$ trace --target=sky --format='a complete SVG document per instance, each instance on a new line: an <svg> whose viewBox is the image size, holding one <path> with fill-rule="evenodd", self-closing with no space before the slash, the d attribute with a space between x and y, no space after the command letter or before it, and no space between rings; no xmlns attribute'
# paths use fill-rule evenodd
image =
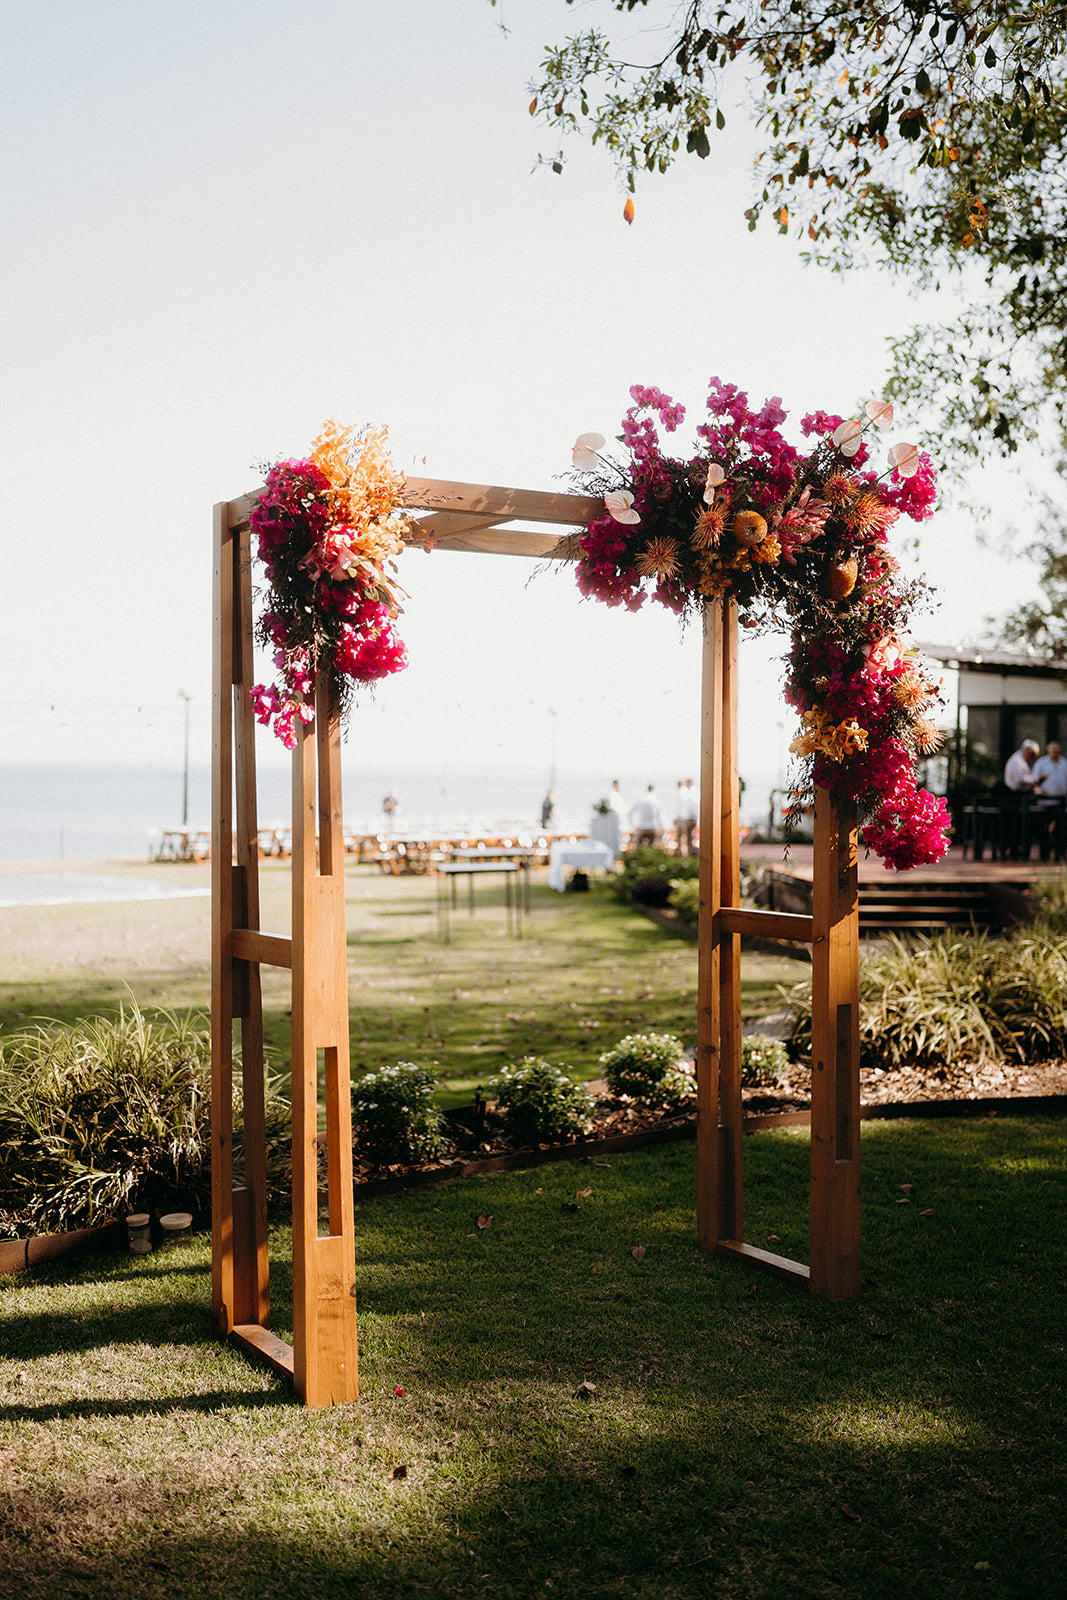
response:
<svg viewBox="0 0 1067 1600"><path fill-rule="evenodd" d="M742 385L755 401L781 394L795 429L806 410L848 411L884 385L889 337L941 312L936 299L874 269L836 276L801 265L795 241L745 227L755 136L733 115L710 156L640 183L632 227L607 155L574 142L563 176L533 167L547 137L526 109L543 43L604 15L604 7L540 0L212 0L0 0L3 251L0 261L0 538L3 550L0 727L4 761L177 766L188 694L192 761L210 760L211 506L261 482L261 464L305 450L325 419L388 424L395 464L421 476L547 489L565 488L573 438L586 429L615 435L634 382L656 384L690 408L677 439L692 440L712 373ZM570 567L420 549L400 558L410 667L355 708L345 763L545 769L551 752L559 768L687 773L698 766L699 638L658 607L623 615L578 597ZM923 529L919 561L940 591L940 611L915 623L918 637L961 644L982 637L986 617L1036 592L1033 569L976 540L970 514L951 505ZM762 786L783 771L791 723L779 689L780 641L745 642L740 689L741 769ZM1025 489L990 471L988 493L1025 526ZM636 53L651 53L644 15L618 25ZM288 759L266 738L260 763Z"/></svg>

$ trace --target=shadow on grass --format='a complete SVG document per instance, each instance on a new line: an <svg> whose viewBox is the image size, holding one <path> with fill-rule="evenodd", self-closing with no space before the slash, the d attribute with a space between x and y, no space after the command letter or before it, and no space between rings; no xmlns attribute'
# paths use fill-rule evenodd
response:
<svg viewBox="0 0 1067 1600"><path fill-rule="evenodd" d="M693 1148L678 1146L565 1168L543 1168L365 1203L356 1211L362 1391L358 1405L316 1414L264 1394L246 1397L249 1414L271 1403L271 1433L235 1433L233 1452L207 1467L176 1437L174 1471L140 1476L132 1487L77 1479L49 1489L11 1482L0 1493L0 1524L13 1594L169 1596L229 1587L259 1596L530 1596L778 1596L928 1600L1051 1595L1062 1573L1058 1427L1064 1400L1062 1261L1067 1229L1063 1123L1019 1120L1000 1124L884 1123L863 1128L865 1284L859 1300L832 1304L698 1252L693 1235ZM807 1140L785 1134L762 1135L745 1146L750 1229L805 1229ZM128 1314L100 1306L57 1320L46 1347L76 1351L113 1339L188 1339L191 1308L162 1304ZM274 1323L283 1335L290 1304L285 1229L272 1235ZM94 1411L50 1409L45 1420L126 1414L118 1396ZM203 1400L173 1393L154 1403L162 1430L172 1412ZM86 1261L77 1270L84 1286L114 1282ZM13 1322L27 1355L33 1345L23 1316ZM588 1403L577 1397L580 1382L597 1385Z"/></svg>

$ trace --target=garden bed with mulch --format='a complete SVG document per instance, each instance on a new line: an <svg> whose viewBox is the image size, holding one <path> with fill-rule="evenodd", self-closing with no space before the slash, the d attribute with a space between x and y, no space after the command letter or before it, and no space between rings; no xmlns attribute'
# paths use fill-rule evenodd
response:
<svg viewBox="0 0 1067 1600"><path fill-rule="evenodd" d="M356 1199L488 1172L569 1160L594 1162L618 1151L695 1137L696 1112L693 1100L672 1107L650 1107L629 1099L606 1096L602 1083L588 1085L597 1097L593 1124L586 1138L558 1143L522 1144L507 1135L503 1122L491 1106L482 1115L469 1106L446 1113L446 1129L452 1145L442 1160L416 1165L377 1166L362 1159L357 1145L353 1153ZM902 1068L895 1072L861 1069L861 1114L930 1116L1030 1109L1044 1113L1067 1109L1067 1061L1014 1066L1004 1064L982 1067ZM810 1109L810 1066L790 1065L776 1088L743 1090L744 1132L751 1133L783 1123L806 1123Z"/></svg>

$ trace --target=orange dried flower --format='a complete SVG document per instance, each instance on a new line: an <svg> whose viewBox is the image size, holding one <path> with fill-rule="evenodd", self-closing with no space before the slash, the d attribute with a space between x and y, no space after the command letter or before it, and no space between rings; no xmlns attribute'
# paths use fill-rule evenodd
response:
<svg viewBox="0 0 1067 1600"><path fill-rule="evenodd" d="M651 577L656 576L662 583L675 576L679 568L679 554L677 541L664 537L655 537L637 557L637 568L644 576Z"/></svg>
<svg viewBox="0 0 1067 1600"><path fill-rule="evenodd" d="M832 507L839 507L848 503L855 495L855 486L853 481L846 473L836 472L827 477L822 489L822 497L825 502Z"/></svg>
<svg viewBox="0 0 1067 1600"><path fill-rule="evenodd" d="M701 512L696 519L692 542L695 548L702 550L715 549L719 544L725 529L725 516L720 508L710 506Z"/></svg>
<svg viewBox="0 0 1067 1600"><path fill-rule="evenodd" d="M750 510L744 510L737 513L732 520L731 530L740 544L747 546L758 546L767 536L768 528L766 520L757 512Z"/></svg>

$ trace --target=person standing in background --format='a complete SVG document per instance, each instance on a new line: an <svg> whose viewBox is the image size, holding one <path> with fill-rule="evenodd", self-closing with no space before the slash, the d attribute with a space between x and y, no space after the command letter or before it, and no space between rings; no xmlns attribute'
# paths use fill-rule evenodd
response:
<svg viewBox="0 0 1067 1600"><path fill-rule="evenodd" d="M553 792L550 788L542 803L540 825L543 832L551 828L553 822L555 809Z"/></svg>
<svg viewBox="0 0 1067 1600"><path fill-rule="evenodd" d="M630 820L634 835L632 843L634 847L639 848L643 846L655 847L662 829L662 819L656 799L653 785L649 784L645 796L633 805L630 815Z"/></svg>
<svg viewBox="0 0 1067 1600"><path fill-rule="evenodd" d="M679 780L674 819L677 838L677 851L680 856L689 857L693 855L693 834L698 818L698 800L691 778Z"/></svg>

